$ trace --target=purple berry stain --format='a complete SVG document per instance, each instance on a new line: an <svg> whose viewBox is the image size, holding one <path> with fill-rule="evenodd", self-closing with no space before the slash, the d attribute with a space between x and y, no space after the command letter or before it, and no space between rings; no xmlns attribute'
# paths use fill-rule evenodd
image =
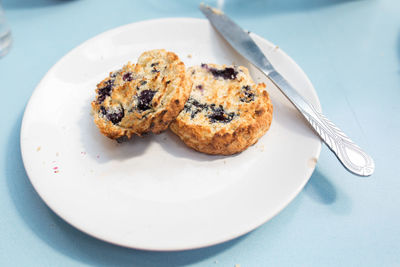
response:
<svg viewBox="0 0 400 267"><path fill-rule="evenodd" d="M100 110L102 114L102 115L106 115L107 113L107 111L104 106L100 106Z"/></svg>
<svg viewBox="0 0 400 267"><path fill-rule="evenodd" d="M224 109L222 105L219 105L217 108L215 104L207 105L209 104L203 104L199 102L195 99L190 97L186 103L185 102L184 110L186 113L190 113L191 120L192 119L194 119L198 113L204 111L209 114L206 116L208 117L211 123L228 123L233 120L236 114L233 112L228 113Z"/></svg>
<svg viewBox="0 0 400 267"><path fill-rule="evenodd" d="M252 88L248 85L241 87L241 93L245 96L241 97L240 96L240 101L243 102L250 103L248 102L254 101L255 97L255 95L252 90Z"/></svg>
<svg viewBox="0 0 400 267"><path fill-rule="evenodd" d="M207 104L202 104L193 98L189 98L184 107L185 112L190 113L191 119L194 119L198 113L202 112L204 110L208 110L208 108L209 108Z"/></svg>
<svg viewBox="0 0 400 267"><path fill-rule="evenodd" d="M118 112L108 113L106 116L106 118L112 122L113 124L117 124L121 121L124 116L124 109L122 108L117 111Z"/></svg>
<svg viewBox="0 0 400 267"><path fill-rule="evenodd" d="M97 102L100 104L104 101L106 97L111 95L111 92L113 88L114 82L114 80L109 80L105 82L105 86L101 88L98 89L98 95Z"/></svg>
<svg viewBox="0 0 400 267"><path fill-rule="evenodd" d="M210 68L210 72L212 73L215 78L221 77L224 79L228 79L235 80L238 73L238 72L233 69L235 68L226 68L222 70L219 70L214 68Z"/></svg>
<svg viewBox="0 0 400 267"><path fill-rule="evenodd" d="M100 112L110 121L114 124L116 124L120 122L124 116L124 109L121 107L116 111L111 112L104 107L105 106L100 106Z"/></svg>
<svg viewBox="0 0 400 267"><path fill-rule="evenodd" d="M220 70L215 68L211 68L206 64L202 63L204 64L201 64L201 67L211 72L214 77L217 78L221 77L222 78L228 80L226 79L230 79L232 80L236 79L238 73L234 68L230 67L225 68Z"/></svg>
<svg viewBox="0 0 400 267"><path fill-rule="evenodd" d="M234 112L228 113L227 113L221 105L217 108L214 107L216 106L212 104L211 106L212 112L208 117L212 123L229 123L234 118L235 114Z"/></svg>
<svg viewBox="0 0 400 267"><path fill-rule="evenodd" d="M151 102L153 98L157 91L149 90L144 90L139 94L138 99L138 103L137 108L138 110L143 111L147 110L151 108Z"/></svg>
<svg viewBox="0 0 400 267"><path fill-rule="evenodd" d="M130 72L128 72L124 74L122 78L124 81L132 81L133 80L132 73Z"/></svg>

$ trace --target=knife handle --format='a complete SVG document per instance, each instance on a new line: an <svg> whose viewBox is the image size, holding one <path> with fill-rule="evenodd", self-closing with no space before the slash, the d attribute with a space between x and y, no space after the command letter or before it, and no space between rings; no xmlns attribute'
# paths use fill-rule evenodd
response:
<svg viewBox="0 0 400 267"><path fill-rule="evenodd" d="M309 123L312 128L320 137L335 155L346 169L355 174L361 176L370 176L373 172L375 167L373 159L357 145L334 124L321 113L316 110L314 106L306 101L277 71L273 70L265 73L270 80L278 87L289 100L293 104Z"/></svg>

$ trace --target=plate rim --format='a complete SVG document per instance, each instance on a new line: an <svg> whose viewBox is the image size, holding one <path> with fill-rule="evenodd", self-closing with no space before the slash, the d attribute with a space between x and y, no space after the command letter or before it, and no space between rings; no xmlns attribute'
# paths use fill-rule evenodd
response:
<svg viewBox="0 0 400 267"><path fill-rule="evenodd" d="M61 63L74 52L86 44L94 39L99 38L115 31L120 31L126 28L132 27L132 25L136 25L150 23L158 23L168 21L190 21L202 23L209 23L206 19L187 17L168 17L162 18L143 20L118 26L97 34L80 43L57 60L43 76L34 89L25 107L21 124L20 135L20 147L23 164L30 183L46 206L59 217L73 227L86 234L99 240L122 247L151 251L180 251L196 249L207 247L227 242L253 231L273 218L289 205L303 189L311 177L316 167L316 163L313 168L308 168L305 174L306 179L302 182L300 186L289 195L286 202L282 202L279 208L271 214L267 216L263 216L263 220L248 224L246 232L237 232L222 240L214 240L207 242L201 242L201 244L182 247L165 247L155 246L151 247L147 246L134 246L127 244L118 243L100 236L84 228L62 216L46 197L37 188L31 177L33 174L27 162L27 152L23 142L23 132L25 131L27 114L39 90L47 76L53 72L56 68ZM293 65L300 71L306 82L310 85L311 93L315 99L316 103L316 108L321 111L321 104L317 93L309 78L303 70L284 50L280 49L280 51L286 58ZM251 36L274 47L275 44L264 38L252 32ZM319 140L315 157L318 163L320 155L323 141Z"/></svg>

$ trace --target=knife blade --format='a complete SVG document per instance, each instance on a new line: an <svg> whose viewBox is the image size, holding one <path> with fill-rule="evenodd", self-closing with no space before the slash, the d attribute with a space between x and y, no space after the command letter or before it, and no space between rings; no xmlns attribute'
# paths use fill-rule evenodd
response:
<svg viewBox="0 0 400 267"><path fill-rule="evenodd" d="M234 22L220 10L201 4L199 8L214 27L233 48L266 75L281 91L303 116L317 135L319 136L335 155L345 168L352 173L363 177L369 176L374 172L375 166L373 159L363 150L358 146L334 124L321 113L310 103L303 98L295 89L273 66L258 46L253 40L250 35Z"/></svg>

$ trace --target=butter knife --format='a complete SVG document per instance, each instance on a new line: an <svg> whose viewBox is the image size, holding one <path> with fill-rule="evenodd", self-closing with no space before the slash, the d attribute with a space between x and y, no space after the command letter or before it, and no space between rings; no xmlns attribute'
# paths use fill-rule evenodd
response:
<svg viewBox="0 0 400 267"><path fill-rule="evenodd" d="M373 159L358 146L335 125L329 120L312 105L305 100L273 66L247 32L241 28L221 11L205 5L201 3L200 9L214 27L232 47L262 72L273 82L304 117L314 131L324 142L336 156L345 168L352 173L361 176L369 176L373 173L375 168Z"/></svg>

